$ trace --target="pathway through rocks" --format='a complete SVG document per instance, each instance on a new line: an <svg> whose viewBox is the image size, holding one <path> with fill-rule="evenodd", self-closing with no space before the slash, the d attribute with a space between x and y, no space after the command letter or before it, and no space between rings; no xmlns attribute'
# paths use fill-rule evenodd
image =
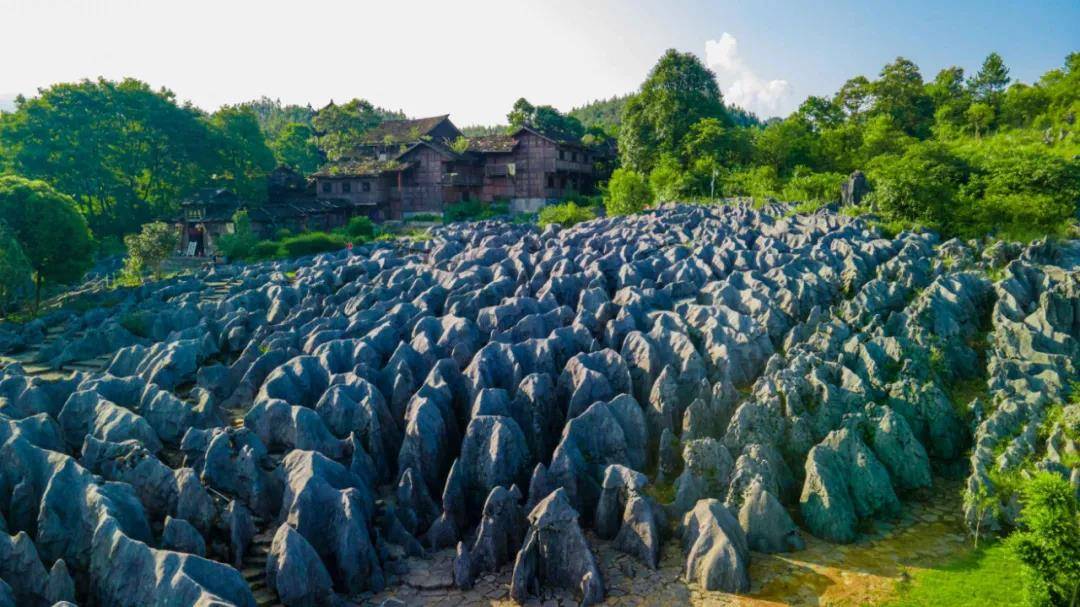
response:
<svg viewBox="0 0 1080 607"><path fill-rule="evenodd" d="M674 539L667 544L659 570L650 571L634 559L611 548L609 543L590 538L606 574L607 597L603 605L652 607L703 606L762 607L784 605L872 605L884 602L894 595L897 583L914 571L937 567L973 549L961 522L961 483L938 479L928 501L905 501L903 517L892 523L878 523L851 545L832 544L805 534L807 549L793 553L770 555L753 553L750 569L751 591L745 595L703 591L697 584L687 583L682 576L682 553ZM481 575L473 589L466 591L451 589L453 550L441 551L428 560L409 558L410 571L397 586L354 604L377 606L393 596L408 606L512 607L507 593L512 567L510 563L496 574ZM547 607L569 607L579 605L573 593L544 588L544 595L525 604Z"/></svg>

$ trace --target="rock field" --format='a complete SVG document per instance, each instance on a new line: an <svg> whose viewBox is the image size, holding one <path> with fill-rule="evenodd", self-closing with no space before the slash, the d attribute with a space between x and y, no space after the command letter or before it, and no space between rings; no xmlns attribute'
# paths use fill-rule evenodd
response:
<svg viewBox="0 0 1080 607"><path fill-rule="evenodd" d="M676 206L559 229L492 221L439 227L425 241L371 244L312 258L217 268L134 289L108 304L0 329L0 606L274 605L623 604L663 595L665 606L725 600L798 578L800 555L873 551L879 528L951 516L981 535L1006 530L1017 522L1017 481L1037 468L1059 473L1080 488L1080 377L1080 241L982 245L905 232L889 240L867 222L828 210L801 216L776 203L756 210L746 206ZM963 492L945 513L922 506L940 491Z"/></svg>

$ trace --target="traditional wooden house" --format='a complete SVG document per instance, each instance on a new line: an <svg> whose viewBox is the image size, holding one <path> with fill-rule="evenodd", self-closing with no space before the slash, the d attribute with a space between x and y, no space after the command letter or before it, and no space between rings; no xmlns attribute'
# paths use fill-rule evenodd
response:
<svg viewBox="0 0 1080 607"><path fill-rule="evenodd" d="M465 139L446 115L422 119L388 121L368 133L364 143L348 156L326 166L314 175L317 197L322 200L341 199L358 206L374 220L400 219L420 214L442 213L444 204L470 199L488 201L507 200L515 211L534 212L547 203L580 192L588 192L593 186L593 166L589 151L577 141L560 134L539 131L527 126L505 135Z"/></svg>
<svg viewBox="0 0 1080 607"><path fill-rule="evenodd" d="M282 229L294 232L317 230L329 230L345 225L351 217L363 213L363 207L342 199L320 198L315 195L314 183L286 167L279 167L268 176L268 195L266 203L253 203L242 200L233 192L218 188L203 188L180 202L181 215L176 221L181 237L181 252L188 255L214 255L217 251L217 241L222 235L234 232L233 216L242 209L247 212L253 229L260 237L271 238Z"/></svg>

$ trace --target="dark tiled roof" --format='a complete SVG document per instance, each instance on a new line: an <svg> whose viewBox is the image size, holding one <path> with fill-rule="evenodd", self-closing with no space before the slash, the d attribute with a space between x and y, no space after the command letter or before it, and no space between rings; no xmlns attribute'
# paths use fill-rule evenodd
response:
<svg viewBox="0 0 1080 607"><path fill-rule="evenodd" d="M326 165L312 176L317 177L327 178L340 177L352 177L375 176L388 172L398 171L408 168L409 164L395 159L385 160L380 160L376 158L357 158Z"/></svg>
<svg viewBox="0 0 1080 607"><path fill-rule="evenodd" d="M181 207L198 206L233 205L238 202L238 198L232 191L222 188L200 188L180 202Z"/></svg>
<svg viewBox="0 0 1080 607"><path fill-rule="evenodd" d="M265 223L271 223L286 219L323 214L356 206L350 201L339 199L329 199L299 198L299 199L264 205L248 209L249 217L254 221Z"/></svg>
<svg viewBox="0 0 1080 607"><path fill-rule="evenodd" d="M468 139L469 144L468 151L480 153L507 153L512 152L518 141L513 137L508 135L488 135L490 136L473 137Z"/></svg>
<svg viewBox="0 0 1080 607"><path fill-rule="evenodd" d="M580 140L567 133L553 129L547 129L541 130L530 125L524 125L515 130L514 135L516 135L522 131L528 131L557 143L576 146L580 147L582 145Z"/></svg>
<svg viewBox="0 0 1080 607"><path fill-rule="evenodd" d="M447 119L449 115L442 115L433 117L403 120L392 120L386 121L364 134L365 142L373 144L382 144L388 141L392 143L404 143L413 142L428 134L443 121Z"/></svg>

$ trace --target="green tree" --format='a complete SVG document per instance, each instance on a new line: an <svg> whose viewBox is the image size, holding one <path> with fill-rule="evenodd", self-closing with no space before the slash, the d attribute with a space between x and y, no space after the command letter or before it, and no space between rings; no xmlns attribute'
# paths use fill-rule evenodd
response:
<svg viewBox="0 0 1080 607"><path fill-rule="evenodd" d="M63 283L78 280L92 264L93 243L85 220L76 209L75 202L68 196L57 191L43 181L33 181L13 175L0 176L0 219L14 235L31 267L35 284L35 312L39 306L42 286L46 281Z"/></svg>
<svg viewBox="0 0 1080 607"><path fill-rule="evenodd" d="M237 107L250 110L255 113L260 127L268 139L272 141L278 138L282 130L292 124L299 124L310 127L315 111L310 105L302 106L282 103L279 99L273 99L263 96L257 100L241 103Z"/></svg>
<svg viewBox="0 0 1080 607"><path fill-rule="evenodd" d="M320 147L332 161L352 152L356 146L363 142L365 133L387 120L400 119L405 118L404 114L379 108L364 99L354 99L344 104L336 104L332 101L326 106L316 112L312 119L312 125L319 139Z"/></svg>
<svg viewBox="0 0 1080 607"><path fill-rule="evenodd" d="M844 110L833 100L818 96L810 96L798 108L797 113L801 116L817 131L839 126L845 118Z"/></svg>
<svg viewBox="0 0 1080 607"><path fill-rule="evenodd" d="M5 149L10 167L17 174L44 181L73 198L97 235L121 235L153 217L174 213L176 200L205 183L219 170L215 141L204 115L189 105L178 106L172 91L151 89L146 83L131 79L116 82L102 79L55 85L40 91L38 97L19 99L15 113L5 114L0 124L0 148Z"/></svg>
<svg viewBox="0 0 1080 607"><path fill-rule="evenodd" d="M774 166L768 165L763 165L730 173L725 180L725 194L731 196L745 196L750 197L757 201L777 196L781 188L781 181Z"/></svg>
<svg viewBox="0 0 1080 607"><path fill-rule="evenodd" d="M657 201L666 202L678 201L692 193L692 184L690 178L679 159L668 153L662 156L649 174L649 185Z"/></svg>
<svg viewBox="0 0 1080 607"><path fill-rule="evenodd" d="M644 176L634 170L626 168L619 168L614 171L608 183L605 201L605 207L608 215L614 216L619 215L633 214L641 211L651 203L653 196L648 183Z"/></svg>
<svg viewBox="0 0 1080 607"><path fill-rule="evenodd" d="M751 162L753 154L753 143L750 129L731 126L716 118L705 118L693 123L683 141L682 158L689 163L704 158L712 159L718 165L731 167Z"/></svg>
<svg viewBox="0 0 1080 607"><path fill-rule="evenodd" d="M840 107L849 118L857 118L871 108L873 96L871 84L865 76L857 76L846 81L839 90L834 97L834 103Z"/></svg>
<svg viewBox="0 0 1080 607"><path fill-rule="evenodd" d="M210 120L216 140L217 157L215 178L218 183L231 189L243 200L257 204L265 201L267 197L267 175L276 165L274 157L259 126L257 116L252 110L234 106L225 106L214 113Z"/></svg>
<svg viewBox="0 0 1080 607"><path fill-rule="evenodd" d="M533 106L526 98L519 98L514 104L507 117L511 130L524 126L528 126L542 133L570 140L580 140L585 133L585 129L577 118L563 114L550 105Z"/></svg>
<svg viewBox="0 0 1080 607"><path fill-rule="evenodd" d="M1025 595L1032 606L1073 606L1080 602L1080 514L1074 489L1067 480L1054 473L1039 472L1024 485L1021 518L1023 529L1013 534L1007 541L1025 567Z"/></svg>
<svg viewBox="0 0 1080 607"><path fill-rule="evenodd" d="M238 210L233 214L232 219L233 228L231 233L221 235L217 240L217 248L228 260L233 261L250 257L259 239L258 235L254 232L248 212L244 210Z"/></svg>
<svg viewBox="0 0 1080 607"><path fill-rule="evenodd" d="M964 85L964 69L954 66L940 70L933 82L926 84L926 91L934 105L934 121L937 126L947 128L955 128L963 126L966 122L964 114L971 102L971 97Z"/></svg>
<svg viewBox="0 0 1080 607"><path fill-rule="evenodd" d="M985 59L978 73L968 81L968 87L971 93L976 100L995 106L999 103L1001 96L1011 80L1008 69L1000 55L993 51Z"/></svg>
<svg viewBox="0 0 1080 607"><path fill-rule="evenodd" d="M23 251L14 234L4 223L0 222L0 317L9 313L14 305L28 292L32 279L32 269L29 260Z"/></svg>
<svg viewBox="0 0 1080 607"><path fill-rule="evenodd" d="M179 235L175 227L162 222L154 222L143 225L140 233L125 235L124 242L128 252L124 264L124 274L133 279L141 279L142 274L148 270L156 279L160 277L161 266L176 250L179 244Z"/></svg>
<svg viewBox="0 0 1080 607"><path fill-rule="evenodd" d="M571 110L568 115L576 119L588 130L594 127L599 128L610 137L617 136L621 120L623 109L630 95L612 97L611 99L593 101L583 106Z"/></svg>
<svg viewBox="0 0 1080 607"><path fill-rule="evenodd" d="M965 112L965 117L968 123L971 127L977 140L980 140L982 134L989 126L993 120L994 116L994 109L989 103L977 102L971 104Z"/></svg>
<svg viewBox="0 0 1080 607"><path fill-rule="evenodd" d="M891 116L897 127L910 136L926 138L930 133L934 110L932 102L925 89L922 77L917 66L907 58L900 57L883 68L878 79L871 85L874 101L872 112L877 115L884 114Z"/></svg>
<svg viewBox="0 0 1080 607"><path fill-rule="evenodd" d="M276 160L279 164L287 166L304 175L310 174L316 171L322 163L322 158L313 129L309 126L302 123L295 122L284 125L270 142L270 146Z"/></svg>
<svg viewBox="0 0 1080 607"><path fill-rule="evenodd" d="M971 171L967 163L937 142L921 142L909 146L902 155L890 154L878 157L870 165L869 176L874 189L871 198L874 205L889 219L920 223L939 229L947 229L960 217L960 190L968 181Z"/></svg>
<svg viewBox="0 0 1080 607"><path fill-rule="evenodd" d="M729 127L732 123L713 73L693 53L680 53L672 49L666 52L652 69L637 94L627 101L623 115L619 138L619 149L624 165L642 173L649 172L662 153L678 154L692 125L704 118L716 118Z"/></svg>
<svg viewBox="0 0 1080 607"><path fill-rule="evenodd" d="M817 153L818 139L810 123L799 114L794 114L787 119L769 124L766 128L758 132L754 142L756 164L771 166L778 175L788 175L798 165L820 168L822 164Z"/></svg>
<svg viewBox="0 0 1080 607"><path fill-rule="evenodd" d="M881 114L867 120L862 131L862 143L859 153L860 164L867 164L877 157L887 154L900 154L916 140L909 136L897 127L891 115Z"/></svg>
<svg viewBox="0 0 1080 607"><path fill-rule="evenodd" d="M1014 83L1003 94L998 124L1019 128L1032 126L1044 128L1049 124L1036 124L1037 120L1045 114L1050 107L1051 99L1050 93L1043 87L1038 85L1032 86L1021 83Z"/></svg>

